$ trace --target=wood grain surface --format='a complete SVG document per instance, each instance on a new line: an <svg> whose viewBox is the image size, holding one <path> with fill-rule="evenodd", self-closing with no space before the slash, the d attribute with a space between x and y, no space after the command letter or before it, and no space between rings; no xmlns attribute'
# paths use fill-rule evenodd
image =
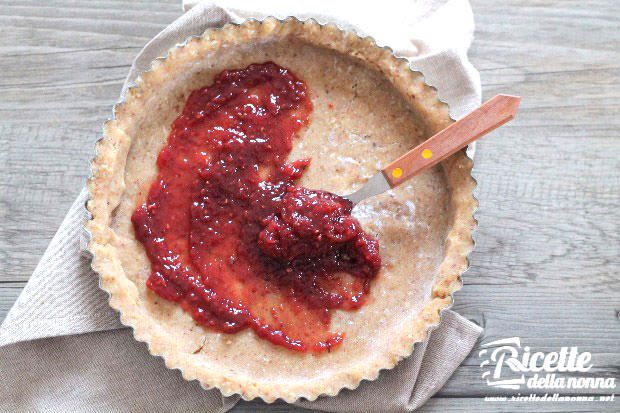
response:
<svg viewBox="0 0 620 413"><path fill-rule="evenodd" d="M620 373L620 54L620 1L511 1L472 0L478 30L470 55L481 74L484 99L503 92L523 97L518 117L478 144L474 174L479 183L477 194L479 199L477 243L463 289L456 295L455 311L485 327L483 342L517 335L530 347L549 352L563 346L575 346L593 353L593 376L619 377ZM103 120L107 119L134 56L149 39L180 14L179 1L90 1L86 0L16 1L0 0L0 255L0 317L1 321L33 270L72 201L82 188ZM517 409L544 411L618 411L618 404L505 403L484 401L485 396L510 393L488 387L482 379L475 350L441 391L421 410L426 411L513 411ZM236 411L291 411L290 406L240 403Z"/></svg>

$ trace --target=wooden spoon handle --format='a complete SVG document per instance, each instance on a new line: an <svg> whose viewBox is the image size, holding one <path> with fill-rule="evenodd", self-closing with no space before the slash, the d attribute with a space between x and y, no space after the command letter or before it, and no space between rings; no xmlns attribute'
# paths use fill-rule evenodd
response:
<svg viewBox="0 0 620 413"><path fill-rule="evenodd" d="M389 164L382 172L392 188L446 159L453 154L479 138L514 118L520 102L521 97L499 94L489 100L466 116L435 135Z"/></svg>

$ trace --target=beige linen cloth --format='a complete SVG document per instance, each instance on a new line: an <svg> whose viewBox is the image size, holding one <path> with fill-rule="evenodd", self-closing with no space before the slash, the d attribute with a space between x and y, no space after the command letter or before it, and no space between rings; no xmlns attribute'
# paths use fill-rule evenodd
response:
<svg viewBox="0 0 620 413"><path fill-rule="evenodd" d="M0 411L31 411L54 412L85 411L130 412L223 412L232 408L239 400L238 396L224 397L216 390L205 391L195 382L184 382L179 372L166 369L162 360L148 354L145 344L134 341L131 331L120 325L117 314L107 305L107 297L98 287L97 276L91 271L89 256L83 252L84 203L88 195L84 189L72 206L26 286L0 328ZM151 61L188 36L201 34L206 28L271 15L282 18L291 15L304 19L312 17L321 22L331 22L364 35L372 35L380 45L389 45L399 55L410 59L414 68L423 72L429 84L436 86L442 99L450 104L453 117L460 117L480 104L480 86L478 74L466 57L474 29L472 11L467 0L404 1L391 3L389 7L377 2L356 2L354 7L344 2L312 2L311 8L299 2L244 2L227 0L226 7L210 2L184 4L186 12L148 43L136 58L123 88L123 93L140 72L148 68ZM482 331L480 327L450 311L444 311L442 322L426 342L416 344L413 355L390 371L384 371L376 381L363 383L355 391L345 390L335 397L323 397L313 402L301 400L295 405L314 410L348 412L402 412L415 410L440 389L471 350Z"/></svg>

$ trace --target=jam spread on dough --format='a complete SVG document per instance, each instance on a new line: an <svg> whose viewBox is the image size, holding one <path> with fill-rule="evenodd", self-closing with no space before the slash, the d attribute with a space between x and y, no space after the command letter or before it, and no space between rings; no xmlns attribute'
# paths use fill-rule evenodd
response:
<svg viewBox="0 0 620 413"><path fill-rule="evenodd" d="M146 202L135 210L132 219L137 239L143 244L151 264L147 287L162 298L179 303L200 325L229 334L249 327L261 338L293 350L317 353L331 349L343 342L343 335L329 330L331 311L335 309L352 310L362 306L380 266L379 246L376 240L364 232L358 221L350 216L352 206L348 200L327 192L306 189L295 184L310 163L307 159L286 163L295 134L307 124L312 107L305 85L289 71L271 62L219 73L213 85L191 92L181 115L173 122L167 144L157 158L158 176L150 188Z"/></svg>

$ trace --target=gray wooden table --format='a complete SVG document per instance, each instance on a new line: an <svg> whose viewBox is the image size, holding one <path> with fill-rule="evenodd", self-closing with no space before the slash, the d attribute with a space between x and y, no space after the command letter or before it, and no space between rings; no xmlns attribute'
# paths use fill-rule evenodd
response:
<svg viewBox="0 0 620 413"><path fill-rule="evenodd" d="M562 346L576 346L593 354L592 376L619 377L620 368L620 1L512 1L473 0L478 32L470 57L480 71L485 98L502 91L523 96L520 116L477 147L475 175L479 182L478 241L462 291L457 294L455 310L486 328L482 342L515 336L534 349L553 351ZM84 183L94 145L135 54L156 33L180 14L179 0L153 2L53 0L45 1L0 1L0 322L23 287L67 210ZM618 404L568 403L507 403L484 401L484 396L514 393L490 388L483 382L475 350L441 391L422 409L430 411L489 411L523 409L541 411L594 411L619 409ZM239 412L270 408L257 402L238 405ZM290 411L287 405L274 405L273 410Z"/></svg>

